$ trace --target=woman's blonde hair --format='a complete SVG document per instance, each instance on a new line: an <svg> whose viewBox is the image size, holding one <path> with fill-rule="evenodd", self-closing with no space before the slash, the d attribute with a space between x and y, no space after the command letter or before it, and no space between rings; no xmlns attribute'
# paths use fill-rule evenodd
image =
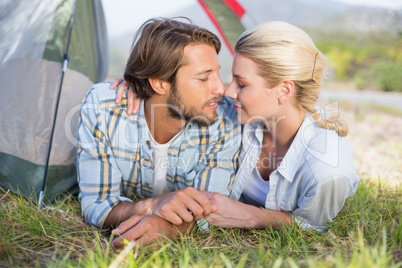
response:
<svg viewBox="0 0 402 268"><path fill-rule="evenodd" d="M339 114L331 115L330 118L322 119L316 109L317 102L320 94L320 89L323 78L326 65L326 57L317 49L309 35L302 30L290 24L284 22L274 21L261 24L253 29L244 32L239 38L235 47L235 52L253 60L257 64L259 71L259 75L265 79L270 86L276 86L282 81L289 80L293 80L296 86L296 98L299 105L305 110L310 113L320 127L337 131L338 135L346 136L349 130Z"/></svg>

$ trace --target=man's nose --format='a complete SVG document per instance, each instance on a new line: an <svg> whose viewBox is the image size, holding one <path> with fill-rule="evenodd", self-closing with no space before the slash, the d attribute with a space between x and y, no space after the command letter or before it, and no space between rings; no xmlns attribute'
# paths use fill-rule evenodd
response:
<svg viewBox="0 0 402 268"><path fill-rule="evenodd" d="M219 75L216 78L216 80L213 86L212 93L212 94L217 95L223 96L222 95L224 94L225 90L224 84L222 80Z"/></svg>
<svg viewBox="0 0 402 268"><path fill-rule="evenodd" d="M233 81L232 84L231 82L225 92L225 96L232 99L236 99L237 98L237 94L235 90L233 83L234 85Z"/></svg>

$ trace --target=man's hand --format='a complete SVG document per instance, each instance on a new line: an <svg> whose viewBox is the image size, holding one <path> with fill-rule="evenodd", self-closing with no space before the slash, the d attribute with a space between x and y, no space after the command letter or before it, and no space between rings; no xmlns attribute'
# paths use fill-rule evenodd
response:
<svg viewBox="0 0 402 268"><path fill-rule="evenodd" d="M127 113L128 115L135 114L138 112L141 102L142 99L138 97L132 88L127 85L126 81L122 78L115 78L115 79L110 87L113 91L116 87L118 88L115 100L116 104L120 104L124 91L128 89L127 96Z"/></svg>
<svg viewBox="0 0 402 268"><path fill-rule="evenodd" d="M199 191L191 187L187 187L187 188L174 192L166 194L156 198L157 200L153 209L152 214L159 216L176 225L181 225L183 221L189 223L195 220L199 220L203 217L207 217L212 212L216 212L216 208L211 205L208 197L203 194Z"/></svg>
<svg viewBox="0 0 402 268"><path fill-rule="evenodd" d="M134 241L136 246L144 246L155 243L165 237L172 239L176 237L181 233L185 234L193 228L194 223L185 223L179 226L172 225L171 223L160 217L155 215L137 215L132 217L120 224L118 228L117 228L112 231L113 235L120 235L118 238L114 239L111 245L114 250L124 248L124 240Z"/></svg>

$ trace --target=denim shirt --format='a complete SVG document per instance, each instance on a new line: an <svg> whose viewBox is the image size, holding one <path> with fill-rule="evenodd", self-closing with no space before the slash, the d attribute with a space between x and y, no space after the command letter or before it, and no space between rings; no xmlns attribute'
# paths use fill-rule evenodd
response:
<svg viewBox="0 0 402 268"><path fill-rule="evenodd" d="M266 197L265 209L288 212L299 226L305 229L314 229L318 231L323 231L328 228L328 225L344 206L345 199L352 196L355 192L358 184L358 179L353 160L353 153L349 144L333 130L327 130L319 127L309 114L304 120L297 133L288 151L285 155L277 169L272 172L269 177L269 183L270 189ZM242 143L242 149L240 155L240 167L236 175L236 180L230 198L242 201L242 192L260 156L263 136L263 126L261 122L244 125Z"/></svg>
<svg viewBox="0 0 402 268"><path fill-rule="evenodd" d="M141 198L153 197L153 186L152 147L147 124L144 115L144 100L141 104L139 112L134 115L127 115L126 110L127 99L124 95L121 105L115 103L116 92L109 89L110 83L98 83L90 90L81 108L81 115L78 132L77 160L78 178L82 213L88 223L97 227L101 227L112 208L120 202ZM241 140L241 126L237 121L234 109L229 100L224 97L218 104L217 111L219 118L214 124L208 127L204 127L192 122L188 123L179 138L173 141L168 150L167 177L167 185L170 192L191 186L199 190L218 192L228 196L233 185L236 171Z"/></svg>

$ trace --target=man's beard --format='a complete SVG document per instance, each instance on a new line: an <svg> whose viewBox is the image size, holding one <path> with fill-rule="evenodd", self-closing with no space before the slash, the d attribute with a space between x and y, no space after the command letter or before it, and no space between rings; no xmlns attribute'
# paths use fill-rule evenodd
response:
<svg viewBox="0 0 402 268"><path fill-rule="evenodd" d="M167 104L169 115L170 117L179 119L184 120L187 122L193 122L198 124L201 126L207 126L211 125L217 121L218 116L215 110L214 115L210 117L202 112L205 107L209 106L209 104L214 102L218 102L223 97L216 98L205 103L201 107L201 109L197 109L196 107L192 106L188 106L183 103L181 96L177 92L177 87L176 89L174 83L172 83L171 88L170 94L167 99Z"/></svg>

